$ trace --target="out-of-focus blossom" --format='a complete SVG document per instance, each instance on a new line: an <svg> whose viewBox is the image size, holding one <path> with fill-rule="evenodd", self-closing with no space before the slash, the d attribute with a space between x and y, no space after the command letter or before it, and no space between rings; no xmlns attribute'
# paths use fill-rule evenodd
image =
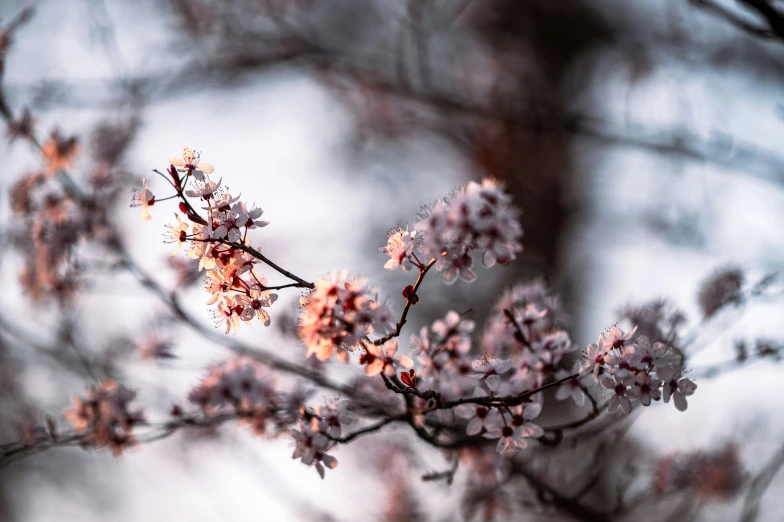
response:
<svg viewBox="0 0 784 522"><path fill-rule="evenodd" d="M705 317L710 318L720 310L725 307L732 304L737 305L741 303L743 299L742 291L745 280L745 274L740 268L734 267L728 267L716 271L715 273L703 282L699 291L698 300L701 309Z"/></svg>
<svg viewBox="0 0 784 522"><path fill-rule="evenodd" d="M172 350L172 342L156 334L152 333L145 338L139 345L141 359L147 361L161 361L176 358Z"/></svg>
<svg viewBox="0 0 784 522"><path fill-rule="evenodd" d="M326 453L330 448L331 444L329 438L322 434L312 430L310 426L301 425L299 431L296 430L291 433L295 444L295 448L292 459L301 459L302 463L308 466L314 465L322 480L325 475L325 468L333 469L337 466L338 462L336 458Z"/></svg>
<svg viewBox="0 0 784 522"><path fill-rule="evenodd" d="M108 448L116 455L120 455L124 449L135 444L133 430L134 426L144 421L144 417L140 409L131 409L131 403L136 396L136 392L112 380L106 380L89 388L84 398L72 397L72 406L65 414L66 418L77 431L88 435L89 441L98 448Z"/></svg>
<svg viewBox="0 0 784 522"><path fill-rule="evenodd" d="M731 500L742 491L745 481L745 475L736 444L727 444L726 446L710 451L699 451L668 456L659 460L654 471L653 486L656 493L661 496L676 493L688 492L705 500L723 502Z"/></svg>
<svg viewBox="0 0 784 522"><path fill-rule="evenodd" d="M350 401L344 399L331 401L316 405L313 410L315 414L311 421L311 431L316 431L328 435L329 437L336 438L342 436L342 429L344 425L352 424L353 420L349 411Z"/></svg>
<svg viewBox="0 0 784 522"><path fill-rule="evenodd" d="M27 107L25 107L18 118L8 124L7 135L10 142L12 142L18 138L29 138L33 135L34 120L30 111Z"/></svg>
<svg viewBox="0 0 784 522"><path fill-rule="evenodd" d="M264 432L266 421L270 420L277 413L279 397L275 387L275 380L270 371L263 364L243 356L212 366L199 384L189 393L188 400L197 405L208 415L235 413L259 432Z"/></svg>
<svg viewBox="0 0 784 522"><path fill-rule="evenodd" d="M55 175L62 170L71 168L79 151L79 146L77 138L72 136L68 138L62 137L56 129L50 135L49 140L42 145L41 151L46 161L45 174L50 177Z"/></svg>
<svg viewBox="0 0 784 522"><path fill-rule="evenodd" d="M464 318L462 315L455 311L449 311L443 319L438 319L432 324L431 329L434 334L438 337L438 345L449 351L465 353L471 348L471 340L470 336L475 327L475 322Z"/></svg>

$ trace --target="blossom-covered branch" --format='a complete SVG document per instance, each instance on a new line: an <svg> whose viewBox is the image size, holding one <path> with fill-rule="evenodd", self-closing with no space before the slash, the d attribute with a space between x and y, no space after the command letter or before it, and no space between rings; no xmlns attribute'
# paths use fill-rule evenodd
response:
<svg viewBox="0 0 784 522"><path fill-rule="evenodd" d="M426 275L435 267L447 284L476 282L475 259L481 259L484 268L509 264L522 252L520 212L499 182L489 179L469 183L422 210L413 227L392 229L381 251L388 257L384 269L419 270L415 283L404 288L405 306L395 323L391 305L367 279L342 272L311 283L276 264L251 245L250 235L269 225L260 208L247 205L212 176L216 169L188 146L171 159L165 173L153 170L175 193L157 198L146 178L134 193L130 206L140 208L143 222L165 201L178 200L174 223L166 226L165 242L174 245L173 257L186 245L186 254L206 275L206 289L216 325L233 334L254 319L269 327L279 291L295 287L310 291L302 297L298 334L306 348L305 355L324 362L334 357L345 364L355 360L368 379L380 374L386 391L405 397L403 411L376 393L366 398L353 385L338 383L268 352L258 351L230 339L220 342L241 356L213 366L188 398L198 414L176 409L161 433L170 434L182 426L200 424L193 419L238 419L259 433L293 437L296 457L322 474L338 464L331 450L398 421L407 423L418 437L439 448L473 447L492 439L499 454L509 457L528 446L528 439L544 439L545 430L533 422L544 408L546 390L556 389L555 400L570 400L580 408L588 395L592 410L580 420L551 429L556 433L597 419L602 411L588 385L588 379L612 392L606 410L630 412L632 400L646 406L661 399L684 411L696 385L682 374L681 358L664 342L653 342L613 326L586 348L583 362L569 359L576 348L564 328L556 297L539 281L517 285L502 295L492 312L478 345L473 342L475 323L454 310L410 338L411 356L399 353L399 339ZM14 119L4 102L6 122L37 147L45 161L44 178L56 177L76 207L96 216L105 230L104 241L143 285L151 289L179 318L206 338L216 338L185 312L174 293L168 292L134 262L101 207L98 195L82 190L67 172L79 150L76 140L55 134L42 146L36 139L30 125ZM117 454L141 440L138 431L147 426L142 408L130 406L136 393L112 379L90 386L83 398L76 398L66 417L80 437L64 439L98 449L107 448ZM282 370L344 396L311 406L304 386L285 391L278 387L271 370ZM260 271L266 265L293 282L271 285ZM381 418L344 435L343 427L354 422L353 415ZM29 198L38 181L25 189ZM15 447L13 455L32 453ZM42 447L50 447L53 441L41 439Z"/></svg>

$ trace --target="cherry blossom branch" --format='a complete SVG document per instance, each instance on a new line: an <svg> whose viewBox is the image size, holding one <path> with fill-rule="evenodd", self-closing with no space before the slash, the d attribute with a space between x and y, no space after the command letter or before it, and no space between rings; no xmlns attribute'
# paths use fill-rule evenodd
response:
<svg viewBox="0 0 784 522"><path fill-rule="evenodd" d="M525 399L544 391L561 385L566 382L580 377L581 373L577 373L554 381L534 389L515 395L501 396L503 397L495 396L473 397L457 399L452 401L439 402L439 409L448 409L463 404L471 403L486 406L496 406L500 405L511 406L515 406L523 403Z"/></svg>
<svg viewBox="0 0 784 522"><path fill-rule="evenodd" d="M399 336L403 327L406 322L408 313L412 305L418 301L418 297L416 294L426 275L436 262L436 259L431 259L427 264L420 268L419 274L416 281L407 297L405 305L399 320L396 325L394 331L372 342L378 346L382 345L388 341Z"/></svg>
<svg viewBox="0 0 784 522"><path fill-rule="evenodd" d="M358 397L353 386L338 383L329 379L322 374L311 370L282 358L269 351L261 350L221 334L205 326L183 309L174 293L169 293L136 264L126 251L122 248L122 261L131 273L136 276L140 283L151 291L179 317L188 326L203 337L224 347L239 355L245 355L278 370L304 378L320 387L341 393L358 401L358 405L368 405L373 412L385 412L382 408L366 397Z"/></svg>
<svg viewBox="0 0 784 522"><path fill-rule="evenodd" d="M307 281L292 273L273 262L257 250L244 243L231 242L221 238L207 238L201 239L193 238L194 241L211 242L222 244L239 249L262 261L276 271L288 278L297 282L297 287L312 289L315 287L313 283ZM208 221L202 218L190 202L184 193L184 187L177 175L176 183L171 183L176 191L176 197L180 199L187 208L189 217L198 221L202 224L206 224ZM168 180L168 177L156 169L152 170Z"/></svg>
<svg viewBox="0 0 784 522"><path fill-rule="evenodd" d="M587 424L598 417L601 413L602 409L600 409L596 400L583 383L578 383L579 387L588 398L591 405L591 411L584 417L578 420L544 428L546 431L559 432L569 429L575 429Z"/></svg>
<svg viewBox="0 0 784 522"><path fill-rule="evenodd" d="M558 386L573 379L577 379L582 376L579 372L554 381L539 387L516 395L500 396L483 396L463 398L450 401L442 401L439 393L432 390L422 391L408 387L403 388L395 384L385 375L380 373L387 388L399 394L415 396L427 401L434 401L434 409L450 409L463 404L475 404L487 407L514 406L521 404L528 398L539 393ZM599 412L595 399L588 393L592 408L591 414L574 426L555 427L550 429L564 429L568 427L576 427L585 423L598 416Z"/></svg>
<svg viewBox="0 0 784 522"><path fill-rule="evenodd" d="M62 434L49 433L45 436L40 436L32 441L21 441L4 444L0 446L0 469L26 457L33 456L51 449L67 447L81 447L86 450L95 447L90 439L91 433L85 432L70 431ZM134 438L134 443L151 443L165 439L186 428L211 428L219 426L229 421L252 417L252 415L240 411L213 416L196 415L184 416L156 425L146 425L146 423L138 423L139 426L147 426L149 430Z"/></svg>
<svg viewBox="0 0 784 522"><path fill-rule="evenodd" d="M296 281L297 285L288 285L298 287L311 289L316 288L314 284L305 280L282 268L270 260L260 252L249 245L228 241L218 238L208 238L204 239L193 239L197 241L212 242L222 244L241 250L260 260L271 267L273 269L291 280ZM280 287L285 289L286 286Z"/></svg>
<svg viewBox="0 0 784 522"><path fill-rule="evenodd" d="M275 354L254 348L234 340L228 339L205 327L182 308L174 293L170 293L160 285L136 263L113 230L105 243L120 257L120 265L134 275L141 284L159 298L174 314L202 336L239 354L248 356L281 371L302 377L319 386L351 396L355 395L352 387L336 383L317 373L279 357ZM90 207L93 203L91 198L79 188L67 172L61 170L57 173L66 191L83 206ZM231 246L235 246L244 250L265 262L291 279L297 281L296 285L312 288L312 284L305 281L282 269L270 261L258 251L244 245L227 243ZM9 127L14 123L13 115L5 101L2 89L0 89L0 113ZM43 155L42 144L31 134L27 138L35 147ZM370 401L359 399L360 404L368 404ZM376 411L382 411L377 406L372 408Z"/></svg>
<svg viewBox="0 0 784 522"><path fill-rule="evenodd" d="M120 240L119 235L113 229L105 243L120 257L120 265L132 273L143 286L149 290L171 309L174 314L202 336L239 354L248 356L281 371L302 377L319 386L351 396L355 395L352 387L333 382L322 375L290 362L270 352L266 352L249 346L234 340L230 340L205 327L181 307L174 293L170 293L160 285L136 263ZM88 208L93 206L92 198L84 192L64 170L60 170L57 175L65 190L80 204ZM283 269L253 248L235 243L224 242L229 245L243 250L266 263L271 267L296 282L296 286L313 289L313 284L306 281ZM0 113L8 128L11 128L15 120L12 112L6 101L3 89L0 87ZM45 157L42 145L31 131L25 138ZM177 188L178 194L190 205L186 198L182 197L182 188ZM360 398L360 404L371 404L369 400ZM383 411L377 405L371 408L377 412ZM20 15L21 21L27 19Z"/></svg>
<svg viewBox="0 0 784 522"><path fill-rule="evenodd" d="M347 443L359 437L379 431L384 427L392 423L404 421L408 418L408 412L387 417L379 421L364 428L355 431L345 436L339 437L332 437L327 435L330 440L340 443Z"/></svg>

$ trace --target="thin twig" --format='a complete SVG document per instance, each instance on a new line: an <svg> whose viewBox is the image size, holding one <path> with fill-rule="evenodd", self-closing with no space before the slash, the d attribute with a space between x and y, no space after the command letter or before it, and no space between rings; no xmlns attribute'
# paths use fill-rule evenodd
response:
<svg viewBox="0 0 784 522"><path fill-rule="evenodd" d="M410 307L419 300L416 294L427 273L436 262L435 258L429 261L420 271L410 296L406 300L406 302L400 318L397 323L394 331L377 340L373 341L373 344L377 345L382 345L391 339L399 336L404 325L405 325Z"/></svg>

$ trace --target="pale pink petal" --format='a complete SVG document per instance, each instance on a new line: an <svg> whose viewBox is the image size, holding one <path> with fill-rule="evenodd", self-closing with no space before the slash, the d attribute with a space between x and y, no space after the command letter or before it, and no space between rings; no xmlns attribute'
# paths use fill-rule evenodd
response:
<svg viewBox="0 0 784 522"><path fill-rule="evenodd" d="M403 355L399 355L395 360L399 367L407 369L409 369L413 367L413 361L410 357Z"/></svg>
<svg viewBox="0 0 784 522"><path fill-rule="evenodd" d="M483 427L483 423L481 419L477 417L473 417L467 426L466 431L467 435L472 436L476 435L480 433Z"/></svg>
<svg viewBox="0 0 784 522"><path fill-rule="evenodd" d="M487 377L485 381L488 387L492 391L497 391L501 383L501 378L496 373Z"/></svg>

